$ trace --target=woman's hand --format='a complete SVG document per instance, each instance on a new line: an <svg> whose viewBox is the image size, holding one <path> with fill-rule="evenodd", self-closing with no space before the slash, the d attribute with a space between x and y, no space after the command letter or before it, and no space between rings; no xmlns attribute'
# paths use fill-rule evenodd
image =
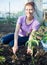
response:
<svg viewBox="0 0 47 65"><path fill-rule="evenodd" d="M14 45L12 49L14 54L16 53L18 49L18 45L15 46Z"/></svg>
<svg viewBox="0 0 47 65"><path fill-rule="evenodd" d="M28 47L27 50L27 54L33 54L33 50Z"/></svg>

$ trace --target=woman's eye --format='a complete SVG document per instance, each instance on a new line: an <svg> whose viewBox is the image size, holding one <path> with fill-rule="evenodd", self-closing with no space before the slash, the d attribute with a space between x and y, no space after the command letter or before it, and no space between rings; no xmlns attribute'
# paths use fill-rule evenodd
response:
<svg viewBox="0 0 47 65"><path fill-rule="evenodd" d="M25 9L28 10L32 11L34 9Z"/></svg>
<svg viewBox="0 0 47 65"><path fill-rule="evenodd" d="M32 11L34 9L28 9Z"/></svg>

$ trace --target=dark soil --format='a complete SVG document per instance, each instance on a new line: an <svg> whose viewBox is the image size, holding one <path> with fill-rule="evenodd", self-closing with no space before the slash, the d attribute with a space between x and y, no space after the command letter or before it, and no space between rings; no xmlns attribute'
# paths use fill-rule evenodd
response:
<svg viewBox="0 0 47 65"><path fill-rule="evenodd" d="M39 53L36 55L36 57L34 56L34 58L32 59L32 56L26 53L26 47L25 46L21 46L21 47L20 46L16 54L15 54L16 56L14 56L13 52L12 52L12 48L9 47L8 45L0 45L0 49L3 49L3 51L0 52L0 56L4 56L6 58L6 61L3 64L0 63L0 65L47 65L47 52L42 52L43 50L42 49L39 49ZM34 64L33 64L33 61L34 61ZM16 57L15 59L14 57ZM35 59L33 60L33 59ZM35 55L35 54L34 54ZM17 57L16 57L17 56ZM13 62L12 62L13 61Z"/></svg>
<svg viewBox="0 0 47 65"><path fill-rule="evenodd" d="M17 58L16 59L14 59L14 55L11 48L8 46L7 45L0 45L0 49L3 49L3 51L2 52L0 52L0 56L4 56L6 58L6 61L2 65L29 65L31 59L31 56L26 54L26 48L24 46L19 47L19 49L16 54L17 55ZM13 60L14 62L12 62ZM15 60L15 61L14 61Z"/></svg>

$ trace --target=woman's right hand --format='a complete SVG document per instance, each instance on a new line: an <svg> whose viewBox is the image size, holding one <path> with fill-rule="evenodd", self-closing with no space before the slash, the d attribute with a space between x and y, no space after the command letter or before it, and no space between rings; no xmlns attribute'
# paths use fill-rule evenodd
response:
<svg viewBox="0 0 47 65"><path fill-rule="evenodd" d="M18 49L18 45L15 46L14 45L12 49L14 54L16 53Z"/></svg>

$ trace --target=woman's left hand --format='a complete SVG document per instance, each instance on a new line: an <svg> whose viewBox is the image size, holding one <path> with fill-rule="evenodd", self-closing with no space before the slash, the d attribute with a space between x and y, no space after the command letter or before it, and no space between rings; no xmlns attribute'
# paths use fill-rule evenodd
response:
<svg viewBox="0 0 47 65"><path fill-rule="evenodd" d="M33 50L28 47L27 50L27 54L33 54Z"/></svg>

